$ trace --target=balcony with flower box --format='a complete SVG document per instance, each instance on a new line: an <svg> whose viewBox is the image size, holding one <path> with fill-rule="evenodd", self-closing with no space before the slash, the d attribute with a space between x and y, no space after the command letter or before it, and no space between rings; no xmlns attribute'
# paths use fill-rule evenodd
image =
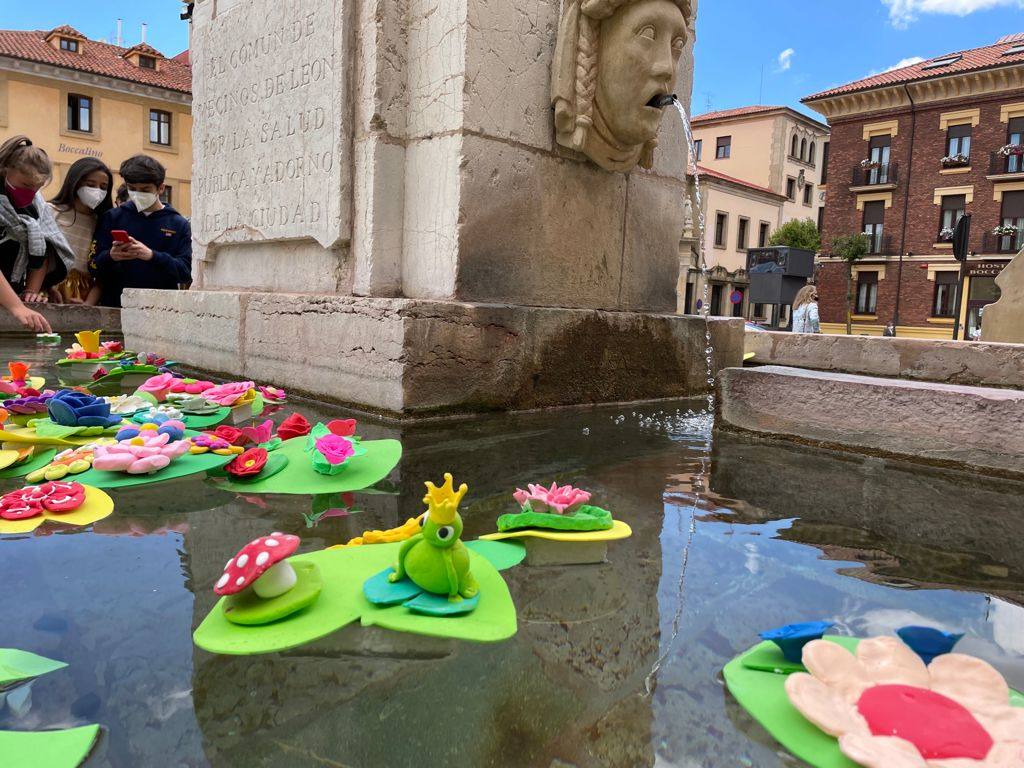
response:
<svg viewBox="0 0 1024 768"><path fill-rule="evenodd" d="M898 163L883 163L869 160L865 160L855 165L852 170L851 192L874 192L891 191L896 189L898 180Z"/></svg>
<svg viewBox="0 0 1024 768"><path fill-rule="evenodd" d="M990 254L1001 254L1016 255L1024 246L1024 228L1001 225L984 234L983 245L983 253Z"/></svg>
<svg viewBox="0 0 1024 768"><path fill-rule="evenodd" d="M990 164L988 179L997 182L1004 181L1017 181L1024 180L1024 145L1007 145L995 152L991 153Z"/></svg>

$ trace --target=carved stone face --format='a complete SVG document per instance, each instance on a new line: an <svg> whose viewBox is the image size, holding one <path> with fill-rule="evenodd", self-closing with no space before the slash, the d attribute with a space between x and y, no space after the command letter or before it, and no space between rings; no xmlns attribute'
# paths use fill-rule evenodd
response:
<svg viewBox="0 0 1024 768"><path fill-rule="evenodd" d="M601 24L597 86L595 96L595 125L620 147L639 146L657 136L664 108L646 106L651 99L674 92L678 61L685 47L687 36L686 21L678 6L670 0L638 0L624 5Z"/></svg>

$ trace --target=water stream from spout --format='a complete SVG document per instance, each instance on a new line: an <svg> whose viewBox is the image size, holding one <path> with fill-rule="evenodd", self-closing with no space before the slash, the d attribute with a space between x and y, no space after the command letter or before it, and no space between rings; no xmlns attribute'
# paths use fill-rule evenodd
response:
<svg viewBox="0 0 1024 768"><path fill-rule="evenodd" d="M677 98L672 101L680 116L688 148L687 169L691 171L694 181L694 203L696 220L698 265L702 284L702 298L698 312L704 319L705 348L704 353L706 380L709 389L706 399L707 406L702 421L702 433L704 441L698 472L692 479L693 499L686 511L680 510L680 514L688 517L684 546L681 556L680 570L676 586L676 604L669 638L645 679L646 696L652 693L654 680L664 663L672 653L680 632L680 625L685 607L685 582L690 553L696 531L696 516L701 503L701 494L708 482L712 444L712 435L715 406L715 379L713 361L714 351L711 332L709 298L709 274L705 246L706 217L703 205L701 184L697 161L696 147L689 118L684 108Z"/></svg>

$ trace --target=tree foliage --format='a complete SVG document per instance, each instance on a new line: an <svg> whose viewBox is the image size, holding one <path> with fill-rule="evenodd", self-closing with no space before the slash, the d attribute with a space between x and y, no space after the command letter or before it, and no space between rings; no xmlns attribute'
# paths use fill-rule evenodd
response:
<svg viewBox="0 0 1024 768"><path fill-rule="evenodd" d="M821 246L820 234L815 223L811 218L800 220L792 220L784 224L769 236L768 244L772 246L787 246L817 252Z"/></svg>

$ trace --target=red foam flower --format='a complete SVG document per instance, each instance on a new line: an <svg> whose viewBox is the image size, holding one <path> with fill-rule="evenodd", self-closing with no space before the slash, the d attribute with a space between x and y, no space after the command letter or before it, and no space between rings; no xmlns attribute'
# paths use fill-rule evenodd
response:
<svg viewBox="0 0 1024 768"><path fill-rule="evenodd" d="M326 425L332 434L342 437L349 437L355 435L357 423L355 419L344 419L342 420L332 420Z"/></svg>
<svg viewBox="0 0 1024 768"><path fill-rule="evenodd" d="M277 435L283 440L288 440L297 437L308 435L312 428L311 424L302 416L298 413L294 413L282 422L277 431Z"/></svg>
<svg viewBox="0 0 1024 768"><path fill-rule="evenodd" d="M236 478L250 478L259 474L264 468L268 459L268 452L261 448L252 448L239 455L225 466L225 472Z"/></svg>
<svg viewBox="0 0 1024 768"><path fill-rule="evenodd" d="M249 442L249 438L245 435L241 429L228 425L220 425L214 431L214 435L226 441L232 445L239 446L243 446Z"/></svg>

